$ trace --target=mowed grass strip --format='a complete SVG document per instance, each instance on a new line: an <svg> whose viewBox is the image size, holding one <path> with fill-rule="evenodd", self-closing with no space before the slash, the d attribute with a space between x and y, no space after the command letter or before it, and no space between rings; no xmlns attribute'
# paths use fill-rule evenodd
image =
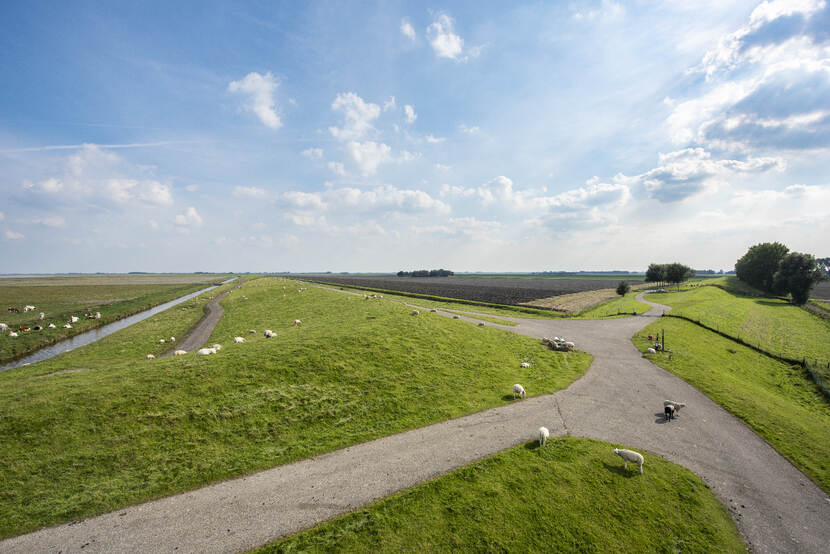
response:
<svg viewBox="0 0 830 554"><path fill-rule="evenodd" d="M634 339L635 345L644 353L651 343L646 336L665 329L666 343L671 352L647 356L650 360L685 380L744 422L826 491L830 491L830 403L803 368L782 363L689 322L671 318L662 318L641 331Z"/></svg>
<svg viewBox="0 0 830 554"><path fill-rule="evenodd" d="M646 453L643 476L630 463L626 471L620 458L611 453L616 445L587 439L553 438L542 449L534 442L516 447L380 501L368 507L323 524L260 549L258 553L331 552L746 552L746 547L726 509L700 479L687 469Z"/></svg>
<svg viewBox="0 0 830 554"><path fill-rule="evenodd" d="M511 384L521 382L531 394L545 394L564 388L584 373L592 359L586 353L553 353L536 340L432 314L409 315L411 309L392 302L370 302L314 287L299 293L300 284L265 277L245 283L223 300L225 313L211 340L225 346L215 355L144 360L144 355L186 318L191 323L197 314L174 308L100 341L50 361L0 373L0 535L6 537L186 490L383 436L511 402ZM268 327L278 335L268 340L261 334ZM232 344L233 336L245 336L246 343ZM520 368L521 361L531 361L531 368Z"/></svg>

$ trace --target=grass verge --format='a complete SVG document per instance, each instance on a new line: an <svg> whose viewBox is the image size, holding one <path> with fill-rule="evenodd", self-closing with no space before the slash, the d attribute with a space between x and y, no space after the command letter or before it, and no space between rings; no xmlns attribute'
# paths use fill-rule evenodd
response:
<svg viewBox="0 0 830 554"><path fill-rule="evenodd" d="M671 318L662 318L641 331L634 339L635 344L643 353L651 345L646 336L665 329L667 345L672 354L660 353L648 357L655 363L679 376L743 421L822 488L830 493L830 403L803 368L782 363L687 321Z"/></svg>
<svg viewBox="0 0 830 554"><path fill-rule="evenodd" d="M558 353L529 338L428 313L410 317L411 309L391 301L370 302L342 293L313 288L298 292L303 285L269 277L246 282L222 301L226 311L210 340L225 346L217 355L144 360L144 355L162 350L157 338L174 335L200 317L205 295L89 345L47 361L0 373L0 536L6 537L190 489L383 436L512 402L511 384L521 382L537 395L565 388L586 371L592 357L580 352ZM273 329L278 337L265 340L262 329ZM233 336L245 336L247 343L232 344ZM531 361L531 368L520 368L521 361Z"/></svg>
<svg viewBox="0 0 830 554"><path fill-rule="evenodd" d="M258 550L259 554L299 552L514 552L746 552L746 548L728 512L704 483L689 470L647 453L643 476L634 469L623 470L622 461L612 453L614 445L588 439L554 438L542 449L535 442L518 446L382 500L374 504Z"/></svg>

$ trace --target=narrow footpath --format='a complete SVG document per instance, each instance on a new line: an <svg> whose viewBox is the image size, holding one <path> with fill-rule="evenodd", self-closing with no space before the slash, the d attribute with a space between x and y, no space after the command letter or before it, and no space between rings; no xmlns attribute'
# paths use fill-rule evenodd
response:
<svg viewBox="0 0 830 554"><path fill-rule="evenodd" d="M46 529L0 542L0 552L233 552L253 548L315 524L504 449L533 439L540 424L549 427L553 436L570 435L601 439L617 445L650 451L682 465L700 475L728 507L753 552L826 552L830 543L830 499L826 494L742 423L685 382L644 359L629 338L669 308L655 304L645 316L595 321L511 319L519 325L502 329L538 338L558 335L572 341L595 357L588 373L565 390L380 439L280 467L81 521ZM675 422L662 424L662 401L668 398L688 403ZM645 454L644 479L648 479L649 454Z"/></svg>

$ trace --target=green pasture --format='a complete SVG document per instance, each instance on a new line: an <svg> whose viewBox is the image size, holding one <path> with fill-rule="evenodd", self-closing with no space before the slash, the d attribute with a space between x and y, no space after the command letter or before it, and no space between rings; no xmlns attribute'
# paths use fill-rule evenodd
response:
<svg viewBox="0 0 830 554"><path fill-rule="evenodd" d="M672 306L671 314L684 316L730 336L738 338L762 350L785 358L797 360L805 359L824 381L830 385L830 321L777 298L749 297L733 294L717 287L701 287L687 292L654 294L647 296L649 300Z"/></svg>
<svg viewBox="0 0 830 554"><path fill-rule="evenodd" d="M578 314L570 318L573 319L599 319L611 317L621 317L630 316L634 312L641 314L652 308L647 304L635 300L638 292L631 292L627 294L602 303Z"/></svg>
<svg viewBox="0 0 830 554"><path fill-rule="evenodd" d="M18 332L19 337L11 337L6 334L0 334L0 363L11 361L26 353L155 306L227 279L228 275L140 275L85 275L75 276L0 279L0 321L9 325L13 331L23 326L41 325L46 328L40 331ZM80 318L69 330L62 327L74 315ZM101 312L101 319L87 319L84 314ZM35 305L37 310L23 313L24 305ZM22 313L16 314L7 311L7 307L17 307ZM45 312L45 320L39 320L39 312ZM48 329L48 323L55 323L56 329Z"/></svg>
<svg viewBox="0 0 830 554"><path fill-rule="evenodd" d="M411 308L387 300L373 301L321 289L281 279L263 278L248 281L223 300L225 313L210 341L224 345L216 355L144 360L147 353L160 353L159 337L178 336L200 317L205 295L157 315L98 342L43 362L0 373L0 536L6 537L194 488L398 432L512 402L512 383L522 382L531 396L563 389L584 373L592 360L586 353L554 353L536 340L429 313L411 317ZM262 330L275 330L277 338L265 339ZM244 336L246 343L232 344L234 336ZM522 361L532 362L529 369L519 367Z"/></svg>
<svg viewBox="0 0 830 554"><path fill-rule="evenodd" d="M646 452L643 476L630 464L626 471L620 458L611 453L617 445L587 439L553 438L541 449L535 442L515 447L384 499L369 506L287 538L257 551L261 553L325 552L746 552L746 547L727 510L701 480L690 471Z"/></svg>
<svg viewBox="0 0 830 554"><path fill-rule="evenodd" d="M783 363L687 321L673 318L661 318L642 330L634 339L635 345L644 353L651 343L646 336L665 329L666 343L671 352L649 355L649 359L685 380L744 422L826 491L830 491L830 402L803 368Z"/></svg>

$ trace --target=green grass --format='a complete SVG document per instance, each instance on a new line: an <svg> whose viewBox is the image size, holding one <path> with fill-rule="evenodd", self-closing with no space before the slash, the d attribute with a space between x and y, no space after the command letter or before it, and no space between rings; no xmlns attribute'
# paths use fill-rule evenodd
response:
<svg viewBox="0 0 830 554"><path fill-rule="evenodd" d="M651 345L646 336L665 329L667 346L672 354L662 353L648 357L654 362L685 380L743 421L826 491L830 490L830 403L803 368L782 363L689 322L672 318L661 318L641 331L634 339L635 345L643 352Z"/></svg>
<svg viewBox="0 0 830 554"><path fill-rule="evenodd" d="M649 310L650 306L636 300L637 293L633 292L588 309L572 319L600 319L608 317L624 316L628 316L635 312L641 314Z"/></svg>
<svg viewBox="0 0 830 554"><path fill-rule="evenodd" d="M830 322L790 303L774 298L756 298L736 295L717 287L707 286L685 292L647 295L649 300L672 306L671 314L679 314L698 321L718 331L740 339L767 352L789 359L800 360L804 359L817 366L816 370L822 380L830 385L830 371L826 368L830 360Z"/></svg>
<svg viewBox="0 0 830 554"><path fill-rule="evenodd" d="M0 333L0 363L11 361L42 347L106 324L209 286L213 282L225 280L229 276L203 275L136 276L130 275L90 275L88 276L21 278L0 280L0 305L3 311L0 320L15 329L22 325L29 326L55 324L55 329L46 328L41 331L19 332L16 338ZM61 326L69 320L73 314L81 319L70 329L65 329ZM85 313L102 313L101 319L85 319ZM23 313L22 309L26 305L35 305L36 311ZM16 307L21 310L20 314L8 313L7 307ZM39 320L40 311L47 315L43 321Z"/></svg>
<svg viewBox="0 0 830 554"><path fill-rule="evenodd" d="M622 460L611 452L615 445L586 439L552 438L541 450L535 442L513 448L416 487L395 494L369 506L258 550L262 553L321 552L746 552L746 547L726 509L700 479L687 469L647 453L643 476L634 469L623 470Z"/></svg>
<svg viewBox="0 0 830 554"><path fill-rule="evenodd" d="M495 317L491 317L487 316L481 314L455 310L443 310L456 315L468 317L487 322L508 326L517 326L518 323L505 319Z"/></svg>
<svg viewBox="0 0 830 554"><path fill-rule="evenodd" d="M223 301L226 311L211 339L225 346L217 355L144 360L144 355L162 350L157 338L179 334L202 314L200 300L178 306L95 343L44 362L0 373L0 536L7 537L46 526L88 516L304 458L360 442L512 402L511 384L521 382L536 395L563 389L583 374L592 360L586 353L553 353L536 340L434 314L409 315L411 309L391 301L370 302L341 293L312 288L298 294L298 284L268 277L247 282ZM279 335L271 340L261 336L265 327ZM233 336L245 336L246 344L230 344ZM520 368L521 361L532 361L531 369ZM302 319L302 326L292 326L293 319Z"/></svg>

